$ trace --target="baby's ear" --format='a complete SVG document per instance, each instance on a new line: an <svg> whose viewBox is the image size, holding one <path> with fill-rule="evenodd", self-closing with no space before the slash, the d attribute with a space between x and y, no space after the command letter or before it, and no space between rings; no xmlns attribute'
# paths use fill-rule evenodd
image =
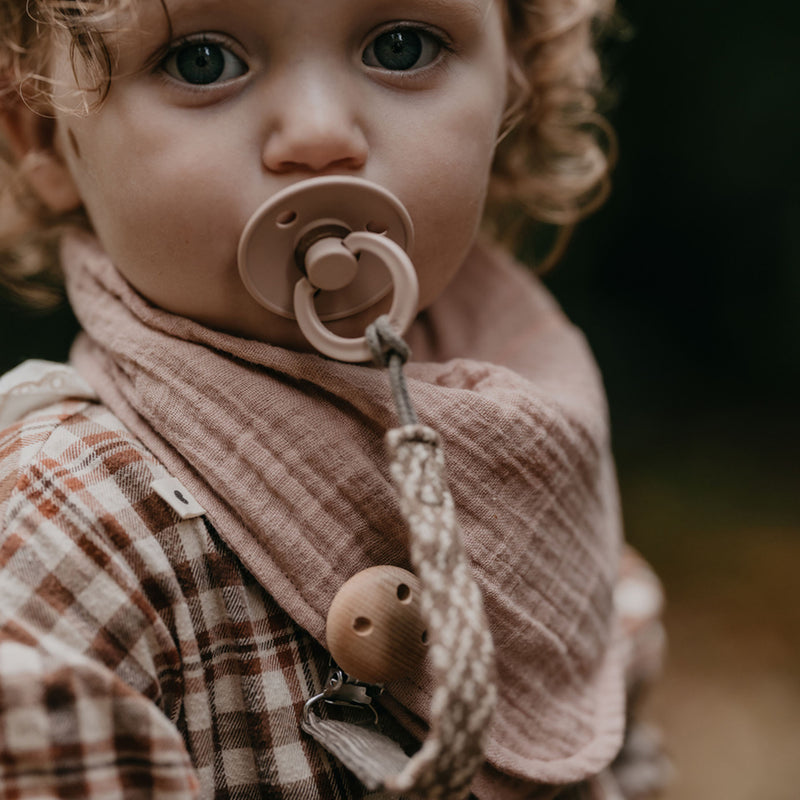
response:
<svg viewBox="0 0 800 800"><path fill-rule="evenodd" d="M80 208L82 201L70 172L60 153L55 139L56 119L38 113L28 107L21 99L17 98L0 105L0 130L19 166L22 177L38 198L51 212L60 213Z"/></svg>

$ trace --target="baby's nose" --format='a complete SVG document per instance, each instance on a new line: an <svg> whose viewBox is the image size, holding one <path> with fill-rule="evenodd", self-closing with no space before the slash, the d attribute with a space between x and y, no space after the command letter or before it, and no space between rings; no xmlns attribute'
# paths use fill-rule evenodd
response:
<svg viewBox="0 0 800 800"><path fill-rule="evenodd" d="M279 108L275 110L274 123L263 148L263 162L266 168L274 172L309 171L318 172L330 169L357 170L365 164L368 154L368 143L359 117L357 100L347 91L343 91L331 80L307 80L293 82L281 95Z"/></svg>

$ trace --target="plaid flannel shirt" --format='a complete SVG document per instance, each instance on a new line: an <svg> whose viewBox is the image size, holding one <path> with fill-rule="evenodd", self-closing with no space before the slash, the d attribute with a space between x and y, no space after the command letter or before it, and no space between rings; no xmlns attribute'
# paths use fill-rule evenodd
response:
<svg viewBox="0 0 800 800"><path fill-rule="evenodd" d="M49 406L24 414L14 414L16 398L0 392L0 799L85 798L182 800L194 797L331 799L368 797L356 779L299 730L305 700L319 692L328 668L328 653L303 630L297 627L226 546L202 514L184 520L151 484L168 477L166 469L108 410L91 399L61 400L63 381L80 380L67 366L34 365L36 391L52 395ZM658 581L643 561L627 551L617 589L618 609L631 646L627 679L633 697L658 674L663 644ZM532 788L532 796L608 800L644 797L663 782L665 771L658 746L633 725L616 764L597 778L559 792L555 787ZM18 421L2 431L5 408Z"/></svg>
<svg viewBox="0 0 800 800"><path fill-rule="evenodd" d="M339 798L363 796L359 783L300 732L299 720L306 698L318 692L327 674L328 654L292 621L242 566L203 517L183 520L151 487L151 481L167 476L164 468L103 406L87 401L63 401L27 416L0 435L0 798L175 798Z"/></svg>

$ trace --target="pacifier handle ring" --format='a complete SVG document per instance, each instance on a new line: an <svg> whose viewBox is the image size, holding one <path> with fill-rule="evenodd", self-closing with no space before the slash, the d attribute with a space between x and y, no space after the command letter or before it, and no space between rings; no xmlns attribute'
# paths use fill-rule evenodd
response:
<svg viewBox="0 0 800 800"><path fill-rule="evenodd" d="M368 232L352 232L341 241L354 255L365 251L380 259L389 271L393 285L393 300L388 316L393 328L400 334L404 334L416 315L419 292L417 277L412 262L402 247L384 235ZM299 327L310 344L323 354L337 360L354 363L372 360L372 354L365 337L348 338L335 335L321 323L314 304L314 297L318 290L304 277L294 285L294 311Z"/></svg>

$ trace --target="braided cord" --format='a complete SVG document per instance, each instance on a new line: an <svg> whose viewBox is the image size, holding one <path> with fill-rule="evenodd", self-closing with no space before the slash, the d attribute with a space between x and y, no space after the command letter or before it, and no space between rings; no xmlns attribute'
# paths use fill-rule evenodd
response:
<svg viewBox="0 0 800 800"><path fill-rule="evenodd" d="M494 649L484 612L481 593L474 579L463 545L452 498L444 478L444 461L438 434L427 426L415 425L394 429L387 433L392 475L398 490L401 509L409 525L411 560L421 584L421 613L428 627L430 639L430 655L436 687L431 701L431 728L422 748L413 756L402 772L385 782L387 789L399 792L413 792L424 798L463 798L468 794L472 778L483 762L483 747L497 695L494 667Z"/></svg>
<svg viewBox="0 0 800 800"><path fill-rule="evenodd" d="M391 325L388 316L382 315L366 329L365 338L376 365L387 368L396 409L401 425L416 425L418 419L409 394L403 371L403 366L410 356L410 350L407 344Z"/></svg>
<svg viewBox="0 0 800 800"><path fill-rule="evenodd" d="M386 433L392 476L398 491L401 510L410 528L410 557L421 584L421 612L429 631L431 661L436 685L431 704L431 729L424 743L401 772L385 780L385 787L393 792L412 793L425 798L462 798L468 794L470 782L483 761L483 745L497 697L493 645L484 612L481 592L475 582L456 519L454 503L446 483L444 459L439 436L433 429L418 424L402 369L410 349L391 326L387 317L381 317L367 330L367 339L377 363L387 367L401 426Z"/></svg>

